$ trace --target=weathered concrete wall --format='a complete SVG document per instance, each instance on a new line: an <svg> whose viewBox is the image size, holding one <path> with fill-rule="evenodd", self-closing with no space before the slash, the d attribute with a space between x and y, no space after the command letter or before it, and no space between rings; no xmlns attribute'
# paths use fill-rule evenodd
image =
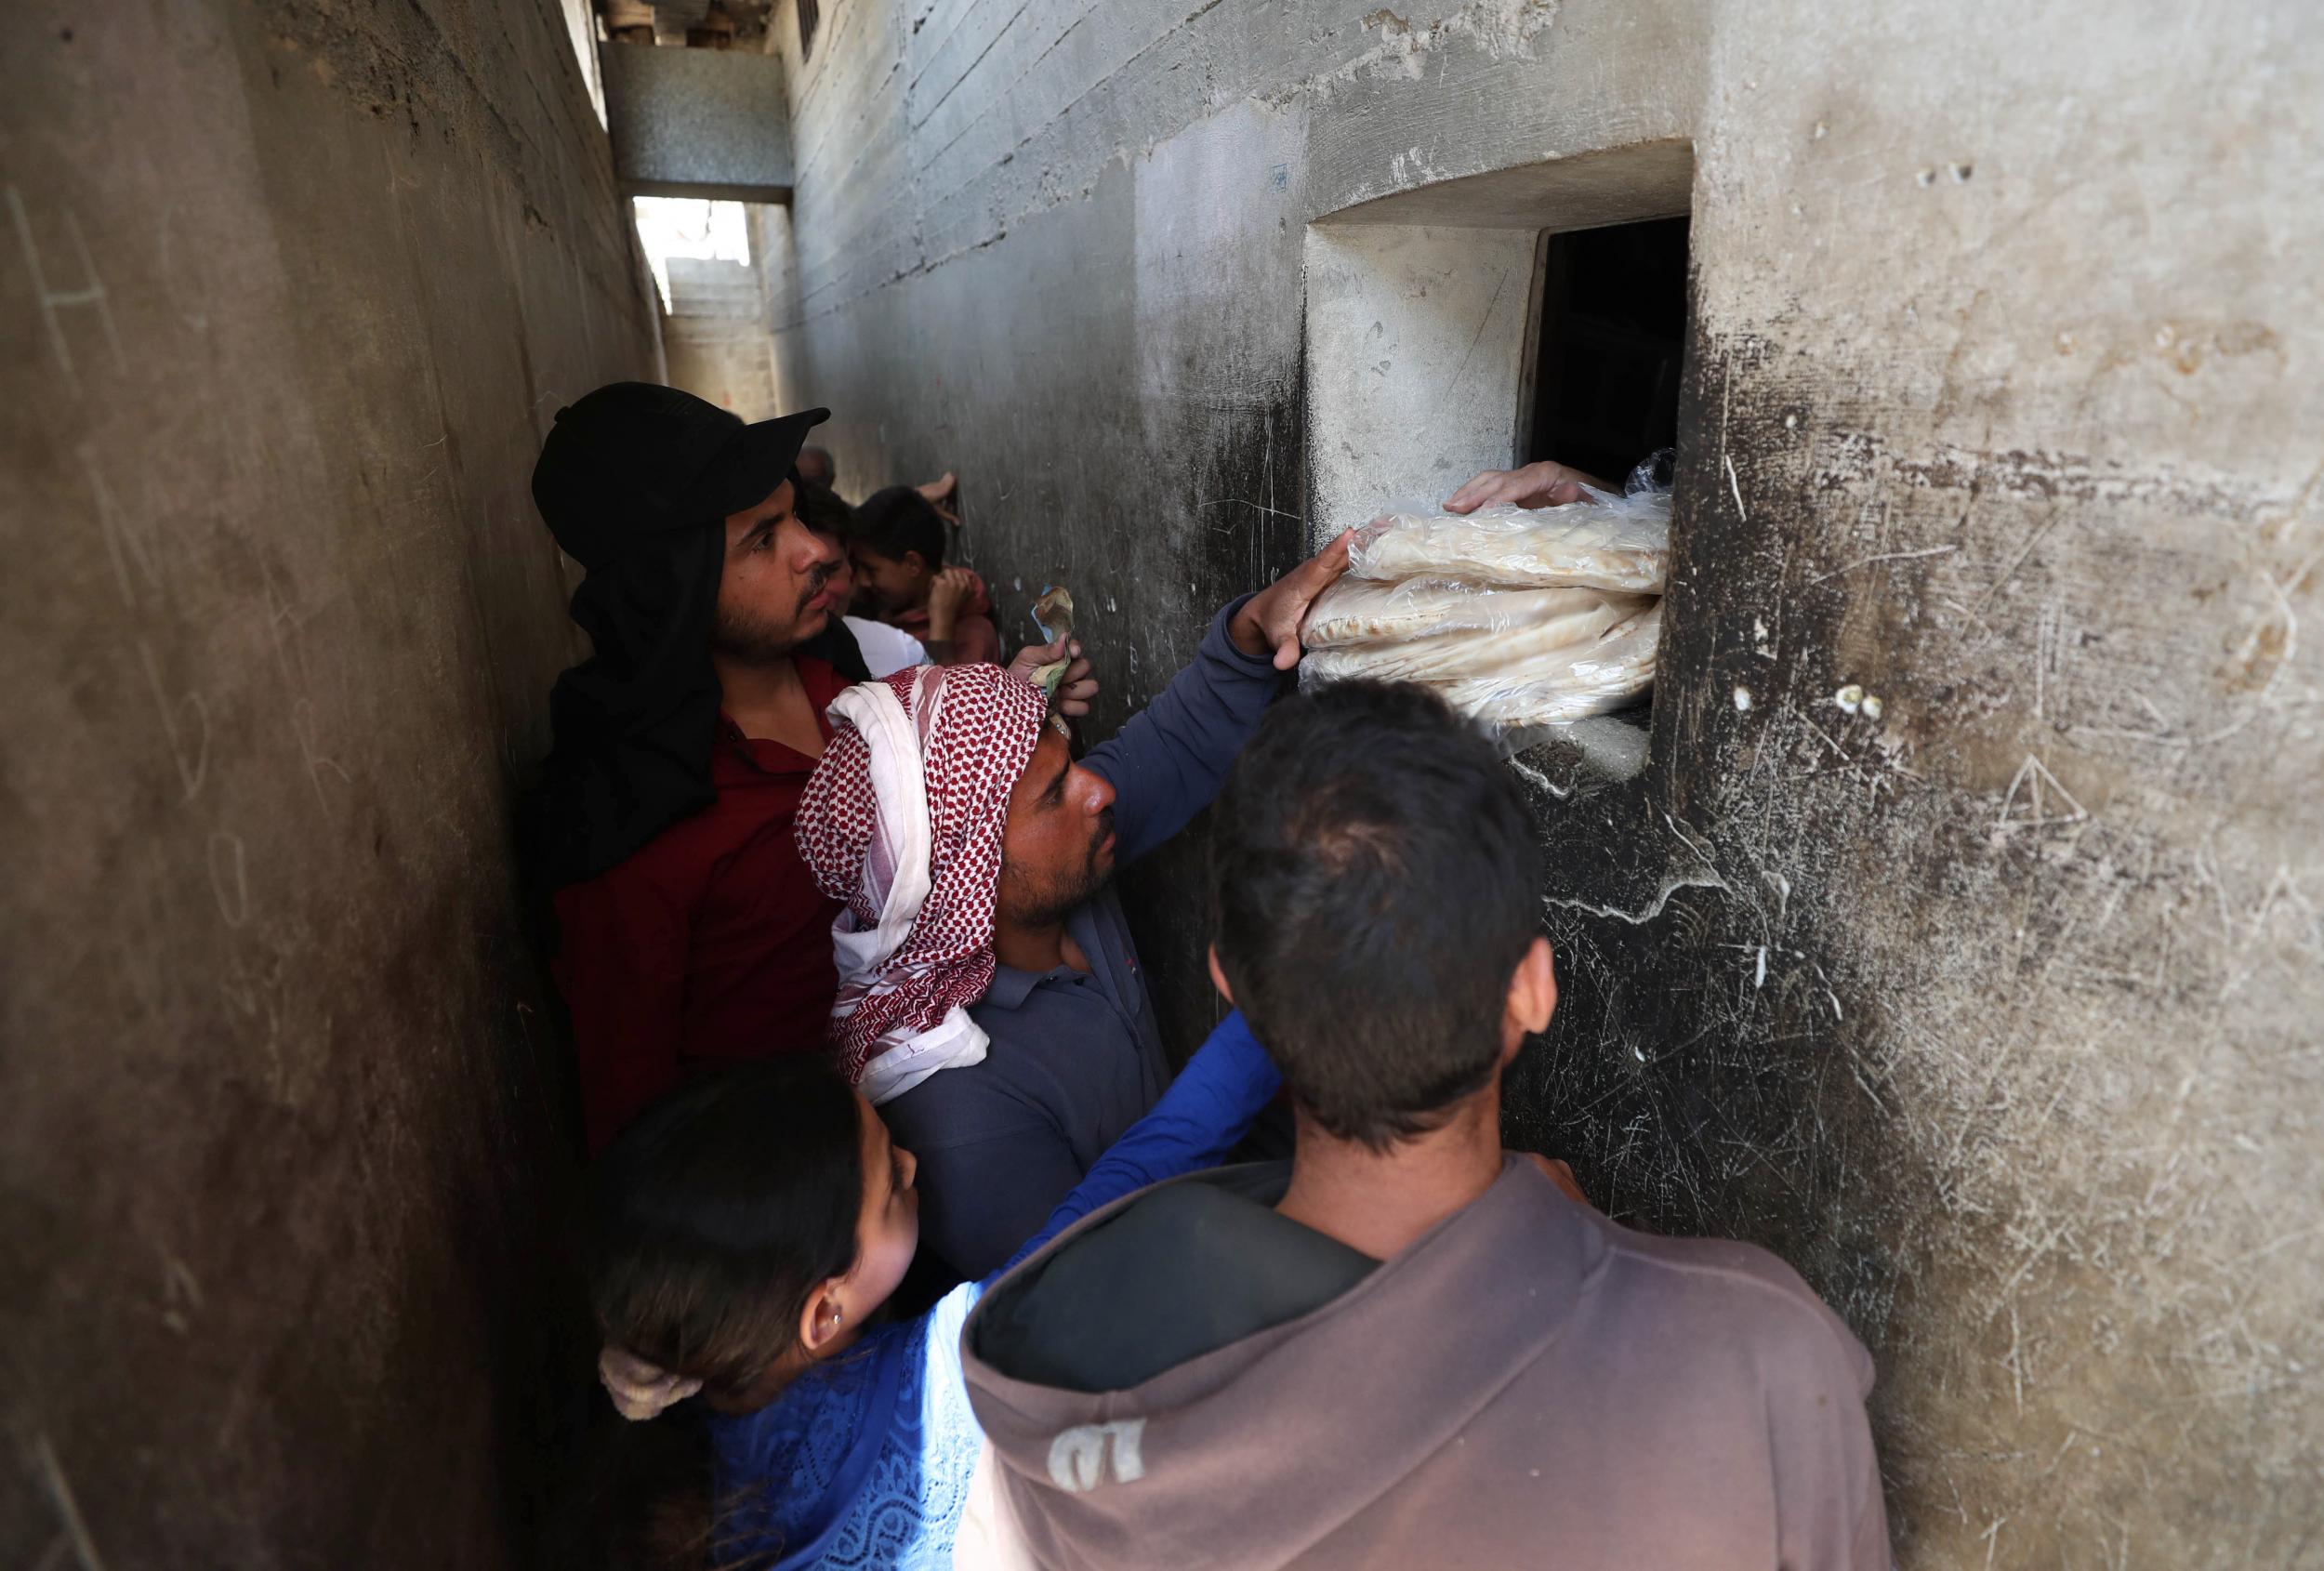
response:
<svg viewBox="0 0 2324 1571"><path fill-rule="evenodd" d="M779 413L772 379L772 343L766 324L763 271L755 254L751 262L678 257L667 258L671 301L660 323L667 382L730 410L749 422L769 418Z"/></svg>
<svg viewBox="0 0 2324 1571"><path fill-rule="evenodd" d="M1544 906L1566 991L1557 1027L1520 1063L1510 1138L1564 1153L1620 1215L1765 1240L1809 1273L1877 1352L1879 1421L1900 1551L1908 1566L2324 1564L2324 1346L2312 1308L2324 1293L2324 929L2314 572L2324 546L2324 315L2317 296L2324 39L2304 5L1851 7L1494 0L1393 12L1353 0L1184 7L910 0L827 7L815 60L789 64L799 180L778 284L782 396L836 409L829 440L856 488L959 468L971 552L1014 619L1044 579L1076 588L1117 719L1186 656L1209 607L1298 554L1313 518L1352 504L1323 482L1415 457L1397 429L1432 429L1459 462L1510 439L1462 389L1515 354L1498 342L1443 377L1444 323L1419 304L1384 324L1377 389L1317 377L1317 356L1349 353L1313 258L1393 253L1342 224L1526 231L1635 216L1631 189L1691 157L1696 321L1676 517L1683 561L1645 769L1622 784L1578 788L1533 757L1559 870ZM1145 943L1182 1037L1205 1011L1185 855L1136 879ZM1884 700L1878 721L1831 703L1853 681ZM1511 314L1469 278L1479 327Z"/></svg>
<svg viewBox="0 0 2324 1571"><path fill-rule="evenodd" d="M600 54L617 179L632 194L778 203L787 198L792 174L783 76L778 60L753 52L607 43Z"/></svg>
<svg viewBox="0 0 2324 1571"><path fill-rule="evenodd" d="M551 1357L573 1347L542 1293L541 1236L561 1172L568 1088L518 927L507 823L515 777L545 750L548 685L575 652L560 560L529 502L528 469L555 408L604 378L654 374L653 310L607 152L556 4L430 0L384 8L200 0L132 7L32 2L13 8L0 77L0 508L9 556L0 585L5 993L0 998L0 1560L47 1566L505 1565L539 1509Z"/></svg>

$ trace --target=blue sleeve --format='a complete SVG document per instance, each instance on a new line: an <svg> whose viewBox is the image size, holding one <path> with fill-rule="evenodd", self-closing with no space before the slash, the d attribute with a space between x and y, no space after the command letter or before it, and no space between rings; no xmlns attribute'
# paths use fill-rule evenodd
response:
<svg viewBox="0 0 2324 1571"><path fill-rule="evenodd" d="M918 1159L921 1244L971 1280L995 1271L1020 1250L1024 1240L1044 1227L1055 1207L1085 1176L1068 1136L1050 1119L1031 1120L963 1143L912 1147Z"/></svg>
<svg viewBox="0 0 2324 1571"><path fill-rule="evenodd" d="M1129 1129L1095 1162L1078 1185L1050 1214L1042 1229L1018 1250L1008 1265L1026 1258L1080 1218L1149 1184L1216 1165L1242 1136L1276 1092L1281 1077L1237 1010L1218 1025L1151 1111Z"/></svg>
<svg viewBox="0 0 2324 1571"><path fill-rule="evenodd" d="M1179 831L1217 795L1236 755L1281 686L1282 674L1274 668L1272 653L1256 657L1244 654L1226 633L1229 623L1249 596L1230 603L1215 618L1192 663L1150 704L1131 719L1116 736L1091 750L1082 762L1115 786L1114 814L1119 841L1117 864L1126 865L1155 850Z"/></svg>

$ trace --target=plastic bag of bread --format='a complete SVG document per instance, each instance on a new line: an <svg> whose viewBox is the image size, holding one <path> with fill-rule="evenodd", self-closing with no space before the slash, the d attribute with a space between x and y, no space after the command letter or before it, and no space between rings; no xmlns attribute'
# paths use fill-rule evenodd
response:
<svg viewBox="0 0 2324 1571"><path fill-rule="evenodd" d="M1663 604L1658 599L1587 645L1549 652L1512 663L1490 673L1431 683L1457 708L1487 724L1505 727L1561 724L1618 709L1653 685Z"/></svg>
<svg viewBox="0 0 2324 1571"><path fill-rule="evenodd" d="M1391 582L1419 578L1508 587L1582 587L1632 594L1659 594L1666 582L1669 552L1670 493L1649 492L1620 497L1591 490L1588 501L1543 509L1488 508L1462 517L1427 507L1392 508L1358 532L1351 548L1349 574L1359 579Z"/></svg>
<svg viewBox="0 0 2324 1571"><path fill-rule="evenodd" d="M1558 599L1554 612L1501 627L1474 621L1447 621L1421 636L1382 642L1340 645L1312 652L1307 657L1315 680L1327 681L1352 678L1436 682L1508 678L1553 665L1560 656L1578 657L1613 629L1641 614L1654 601L1645 597L1609 594L1596 589L1555 589L1541 591L1465 591L1465 603L1488 607L1497 601Z"/></svg>
<svg viewBox="0 0 2324 1571"><path fill-rule="evenodd" d="M1313 604L1301 627L1302 644L1312 651L1388 642L1463 629L1494 630L1530 627L1601 604L1605 591L1578 587L1517 590L1482 590L1474 586L1421 580L1390 583L1343 576L1324 591Z"/></svg>

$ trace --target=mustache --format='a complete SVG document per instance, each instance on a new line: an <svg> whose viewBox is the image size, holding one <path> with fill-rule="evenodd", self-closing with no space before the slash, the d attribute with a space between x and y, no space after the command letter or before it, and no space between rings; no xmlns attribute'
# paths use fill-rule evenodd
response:
<svg viewBox="0 0 2324 1571"><path fill-rule="evenodd" d="M802 614L810 602L822 593L837 571L836 565L823 562L811 570L807 587L798 602L798 613Z"/></svg>

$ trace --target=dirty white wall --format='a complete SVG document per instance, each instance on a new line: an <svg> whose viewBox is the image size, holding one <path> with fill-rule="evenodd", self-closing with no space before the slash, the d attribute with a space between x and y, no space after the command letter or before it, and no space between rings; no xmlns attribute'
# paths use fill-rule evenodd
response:
<svg viewBox="0 0 2324 1571"><path fill-rule="evenodd" d="M971 552L1014 616L1049 578L1076 588L1117 717L1185 658L1212 606L1299 554L1325 477L1405 463L1398 429L1435 430L1459 462L1506 438L1463 390L1509 344L1441 378L1442 337L1412 305L1418 360L1385 352L1374 394L1311 374L1355 329L1306 269L1345 221L1526 231L1609 218L1688 157L1696 296L1677 512L1682 567L1644 772L1592 792L1535 760L1558 869L1544 900L1566 994L1559 1024L1521 1061L1510 1139L1565 1154L1618 1215L1769 1242L1842 1306L1879 1358L1876 1411L1901 1554L1908 1566L2322 1564L2324 1063L2324 800L2315 571L2324 548L2324 313L2313 257L2323 248L2324 34L2306 4L1835 7L1504 0L1382 10L1371 0L1228 0L1175 9L1125 1L862 0L826 7L814 59L802 64L787 8L772 28L791 66L798 192L776 287L782 396L824 404L851 489L959 469ZM1188 857L1138 878L1146 946L1182 1035L1203 1010ZM1470 278L1481 340L1508 305ZM1831 703L1852 682L1883 700L1879 720Z"/></svg>
<svg viewBox="0 0 2324 1571"><path fill-rule="evenodd" d="M131 7L29 1L10 7L0 71L0 1562L21 1566L489 1567L519 1562L542 1521L558 1401L588 1397L575 1326L544 1289L571 1089L519 920L508 825L513 790L546 749L548 684L577 652L560 558L530 503L528 471L555 409L604 379L654 375L654 309L600 125L558 4L421 0L382 7L191 0Z"/></svg>

